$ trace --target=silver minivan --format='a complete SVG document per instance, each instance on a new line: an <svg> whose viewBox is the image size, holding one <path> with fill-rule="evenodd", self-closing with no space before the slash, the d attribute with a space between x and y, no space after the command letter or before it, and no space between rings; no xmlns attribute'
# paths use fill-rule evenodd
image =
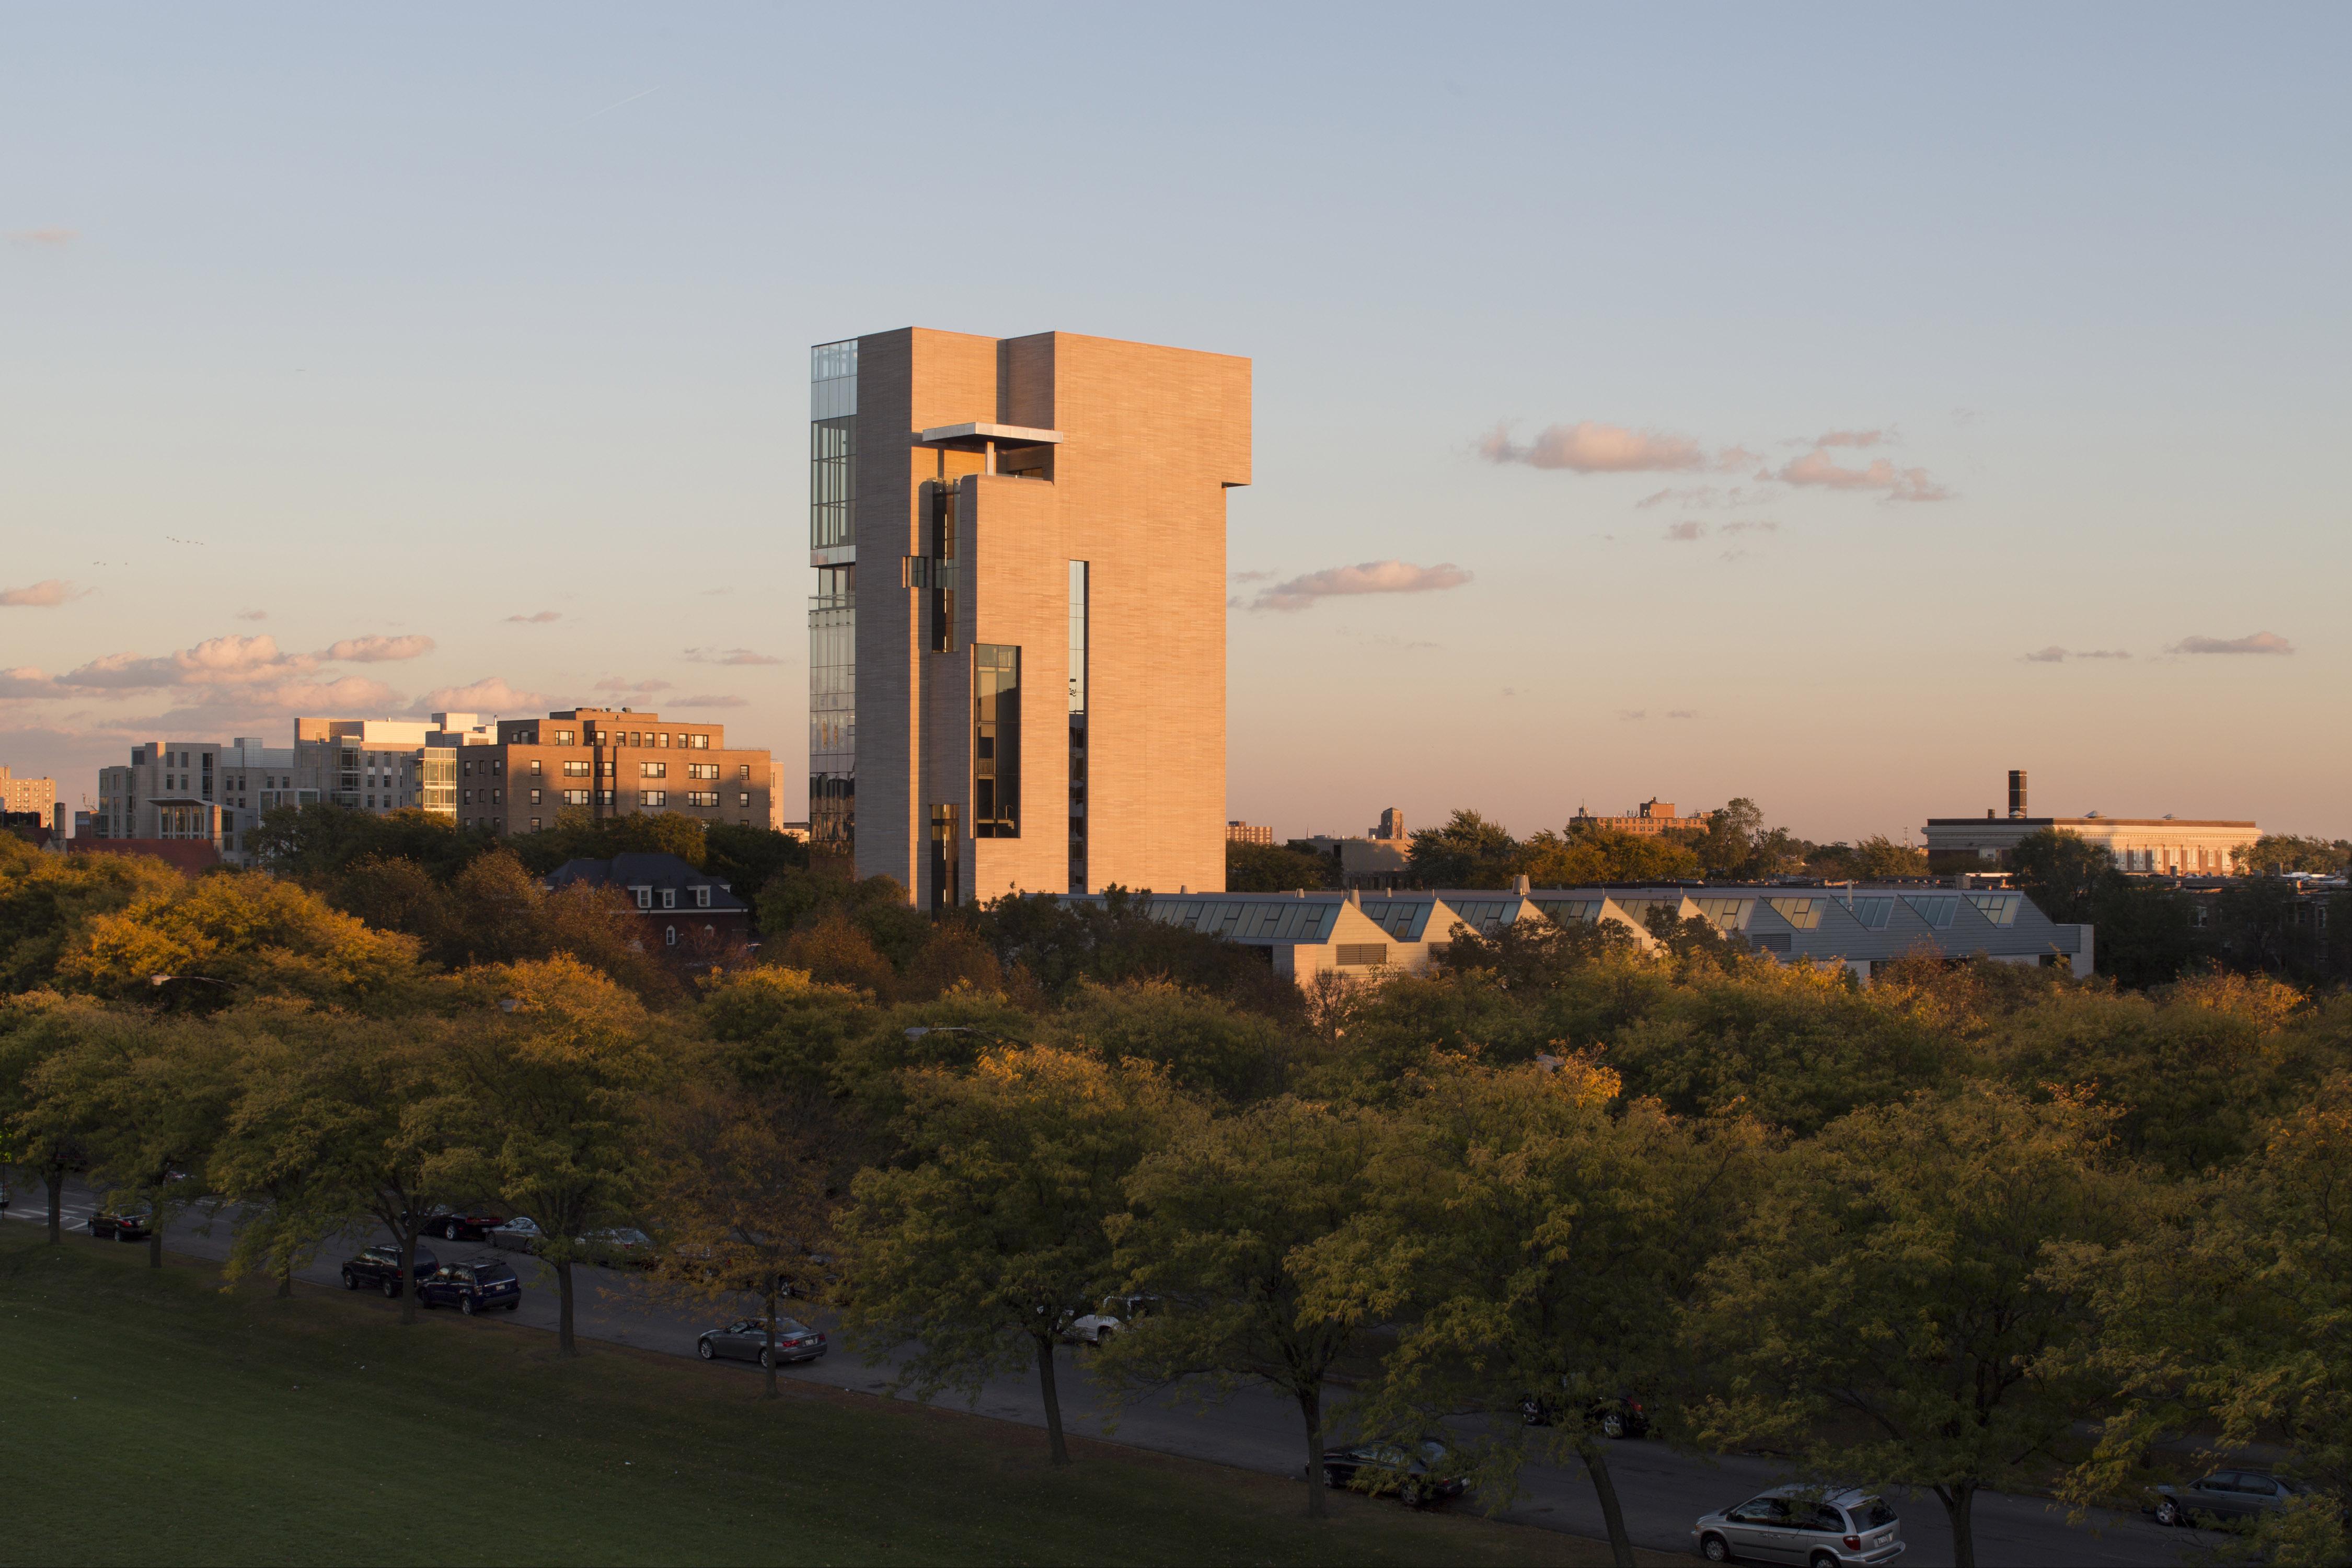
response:
<svg viewBox="0 0 2352 1568"><path fill-rule="evenodd" d="M1707 1561L1798 1563L1811 1568L1836 1568L1891 1563L1905 1552L1896 1512L1886 1501L1867 1490L1791 1484L1777 1487L1740 1503L1703 1516L1693 1528L1694 1545Z"/></svg>

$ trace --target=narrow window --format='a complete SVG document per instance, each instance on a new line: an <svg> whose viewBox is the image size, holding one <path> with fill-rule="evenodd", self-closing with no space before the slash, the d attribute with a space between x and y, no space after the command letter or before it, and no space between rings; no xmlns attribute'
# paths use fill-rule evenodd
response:
<svg viewBox="0 0 2352 1568"><path fill-rule="evenodd" d="M952 651L954 644L958 543L957 489L952 484L935 483L930 487L931 500L929 542L930 560L927 574L930 632L929 646L932 651Z"/></svg>
<svg viewBox="0 0 2352 1568"><path fill-rule="evenodd" d="M972 818L975 837L1014 837L1019 836L1020 758L1019 674L1020 648L1008 645L975 645L972 650L974 710Z"/></svg>
<svg viewBox="0 0 2352 1568"><path fill-rule="evenodd" d="M1068 805L1068 890L1074 893L1087 892L1087 781L1088 668L1090 629L1090 563L1071 560L1068 579L1069 604L1068 694L1069 797Z"/></svg>
<svg viewBox="0 0 2352 1568"><path fill-rule="evenodd" d="M960 901L961 840L958 807L951 804L932 805L930 809L930 878L931 909L935 912L956 906Z"/></svg>

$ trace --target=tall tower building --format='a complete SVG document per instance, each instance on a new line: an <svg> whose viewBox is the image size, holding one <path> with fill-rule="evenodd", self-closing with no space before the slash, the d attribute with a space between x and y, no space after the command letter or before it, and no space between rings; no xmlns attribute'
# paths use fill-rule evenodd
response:
<svg viewBox="0 0 2352 1568"><path fill-rule="evenodd" d="M925 908L986 900L1006 893L1223 888L1224 838L1225 488L1250 482L1250 364L1246 359L1055 332L1006 340L905 328L815 348L812 388L811 833L814 843L853 851L858 875L890 874Z"/></svg>

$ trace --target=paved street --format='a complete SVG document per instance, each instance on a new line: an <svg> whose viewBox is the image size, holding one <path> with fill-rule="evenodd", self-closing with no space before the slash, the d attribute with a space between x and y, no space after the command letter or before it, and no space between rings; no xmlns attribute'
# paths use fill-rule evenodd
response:
<svg viewBox="0 0 2352 1568"><path fill-rule="evenodd" d="M1297 1475L1303 1462L1303 1439L1295 1405L1263 1391L1245 1391L1224 1404L1208 1406L1164 1398L1115 1410L1085 1374L1086 1352L1069 1348L1060 1378L1066 1426L1075 1433L1265 1472ZM2082 1525L2069 1525L2058 1506L2030 1498L1989 1494L1979 1499L1975 1513L1979 1561L1989 1568L2034 1568L2062 1564L2175 1564L2209 1536L2163 1530L2137 1516L2100 1512ZM1773 1461L1734 1456L1706 1459L1648 1442L1626 1442L1610 1450L1617 1489L1636 1543L1664 1551L1690 1551L1690 1524L1700 1512L1741 1500L1792 1472ZM677 1355L693 1355L696 1335L738 1311L731 1302L682 1302L656 1292L635 1276L583 1268L577 1324L582 1336ZM1522 1494L1499 1517L1591 1538L1605 1536L1598 1501L1582 1470L1536 1464L1524 1472ZM1943 1568L1953 1561L1948 1527L1934 1497L1893 1488L1908 1546L1904 1568ZM558 1308L552 1271L527 1255L501 1253L524 1280L523 1304L509 1321L552 1331ZM1033 1375L992 1381L974 1407L984 1415L1041 1426L1044 1415ZM888 1369L866 1366L838 1348L821 1363L789 1369L787 1375L850 1389L882 1393ZM218 1258L229 1250L226 1224L206 1234L202 1215L184 1217L166 1232L167 1246L176 1253ZM340 1263L370 1237L328 1246L299 1279L337 1287ZM85 1228L93 1195L69 1188L66 1206L70 1245L97 1246ZM5 1214L18 1221L43 1221L45 1196L37 1187L18 1187ZM425 1243L444 1262L491 1250L482 1243ZM755 1367L721 1363L711 1375L759 1375Z"/></svg>

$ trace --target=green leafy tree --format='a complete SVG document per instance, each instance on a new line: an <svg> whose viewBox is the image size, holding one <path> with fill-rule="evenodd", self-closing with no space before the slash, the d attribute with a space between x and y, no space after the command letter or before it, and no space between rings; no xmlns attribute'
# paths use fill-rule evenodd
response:
<svg viewBox="0 0 2352 1568"><path fill-rule="evenodd" d="M422 867L436 880L445 880L473 858L494 848L499 840L484 829L461 828L449 817L418 809L404 809L383 813L322 803L300 806L278 806L264 811L259 823L245 834L245 847L268 870L317 886L328 886L349 868L369 859L405 860Z"/></svg>
<svg viewBox="0 0 2352 1568"><path fill-rule="evenodd" d="M91 1156L74 1107L43 1098L36 1089L35 1074L47 1061L76 1047L86 1035L110 1023L94 1002L47 992L0 999L0 1149L9 1164L35 1173L46 1185L47 1239L52 1245L61 1242L63 1183L89 1168Z"/></svg>
<svg viewBox="0 0 2352 1568"><path fill-rule="evenodd" d="M987 1378L1034 1361L1045 1405L1052 1463L1068 1464L1056 1384L1054 1348L1116 1279L1105 1219L1124 1208L1123 1184L1139 1160L1196 1114L1157 1072L1040 1046L989 1050L971 1071L919 1070L908 1074L907 1133L915 1164L861 1172L840 1225L850 1296L842 1322L852 1342L876 1362L911 1342L915 1346L891 1382L927 1399L944 1388L964 1388L975 1397Z"/></svg>
<svg viewBox="0 0 2352 1568"><path fill-rule="evenodd" d="M1271 1019L1236 1008L1218 998L1156 980L1138 980L1112 987L1084 981L1046 1024L1045 1040L1113 1062L1132 1058L1146 1061L1164 1070L1178 1087L1233 1103L1270 1094L1279 1084L1293 1053L1291 1037Z"/></svg>
<svg viewBox="0 0 2352 1568"><path fill-rule="evenodd" d="M622 853L656 853L676 855L698 870L707 869L710 848L702 822L681 814L663 812L597 816L585 807L569 807L560 810L553 825L545 830L500 841L537 874L545 875L574 858L604 861Z"/></svg>
<svg viewBox="0 0 2352 1568"><path fill-rule="evenodd" d="M1864 837L1853 847L1853 875L1859 879L1874 881L1922 878L1929 875L1926 850L1895 841L1883 834Z"/></svg>
<svg viewBox="0 0 2352 1568"><path fill-rule="evenodd" d="M1379 1377L1362 1396L1367 1425L1409 1439L1439 1419L1474 1417L1486 1439L1471 1449L1482 1495L1507 1498L1530 1448L1583 1464L1598 1494L1617 1563L1634 1561L1602 1438L1587 1410L1632 1394L1656 1409L1661 1389L1683 1382L1675 1322L1706 1264L1738 1234L1763 1156L1761 1133L1746 1120L1685 1123L1650 1100L1621 1104L1617 1076L1583 1058L1497 1072L1455 1062L1398 1108L1391 1150L1366 1172L1369 1201L1308 1247L1309 1304L1343 1317L1403 1324ZM1523 1402L1534 1397L1555 1412L1549 1427L1523 1425Z"/></svg>
<svg viewBox="0 0 2352 1568"><path fill-rule="evenodd" d="M422 977L418 943L411 937L374 931L296 883L257 873L226 873L201 878L87 921L58 962L60 986L114 999L150 998L198 1011L227 1005L233 996L284 995L357 1008L396 1009L415 996Z"/></svg>
<svg viewBox="0 0 2352 1568"><path fill-rule="evenodd" d="M2057 1251L2047 1271L2051 1289L2088 1297L2100 1332L2074 1352L2083 1368L2121 1388L2121 1408L2102 1425L2095 1451L2068 1476L2068 1499L2086 1504L2132 1495L2146 1478L2141 1458L2163 1433L2189 1429L2206 1433L2217 1458L2260 1442L2283 1443L2314 1495L2283 1514L2263 1516L2253 1526L2255 1561L2317 1568L2352 1559L2352 1534L2346 1523L2352 1495L2352 1074L2344 1075L2264 1128L2257 1153L2242 1166L2172 1190L2160 1222L2105 1244L2083 1242Z"/></svg>
<svg viewBox="0 0 2352 1568"><path fill-rule="evenodd" d="M2352 842L2292 835L2263 835L2251 845L2240 847L2236 854L2238 866L2252 873L2278 876L2287 873L2307 873L2331 876L2343 874L2352 856Z"/></svg>
<svg viewBox="0 0 2352 1568"><path fill-rule="evenodd" d="M40 1061L26 1077L24 1131L45 1142L70 1137L86 1152L89 1168L116 1203L135 1198L150 1205L149 1264L161 1268L163 1234L171 1222L209 1190L208 1167L236 1089L233 1056L222 1033L193 1019L155 1020L121 1012L89 1010L76 1016L70 1043Z"/></svg>
<svg viewBox="0 0 2352 1568"><path fill-rule="evenodd" d="M1521 847L1503 826L1475 811L1457 809L1443 826L1417 830L1411 835L1410 872L1415 885L1426 888L1496 888L1508 886L1516 873Z"/></svg>
<svg viewBox="0 0 2352 1568"><path fill-rule="evenodd" d="M1699 1437L1715 1445L1766 1443L1799 1453L1823 1475L1868 1475L1933 1490L1949 1517L1960 1568L1974 1568L1973 1501L1982 1489L2030 1479L2077 1423L2098 1413L2112 1386L2070 1360L2095 1329L2088 1297L2044 1272L2051 1247L2116 1240L2134 1227L2141 1188L2103 1163L2108 1117L2075 1098L2033 1102L2004 1088L1969 1083L1953 1093L1858 1110L1789 1152L1739 1241L1708 1268L1702 1302L1689 1319L1692 1354L1719 1370L1724 1388L1701 1407Z"/></svg>
<svg viewBox="0 0 2352 1568"><path fill-rule="evenodd" d="M806 843L765 826L719 822L708 825L704 835L706 870L725 880L730 890L750 903L777 873L789 868L805 868L810 861Z"/></svg>
<svg viewBox="0 0 2352 1568"><path fill-rule="evenodd" d="M704 1079L665 1098L655 1116L650 1196L662 1219L666 1247L656 1279L674 1291L702 1298L727 1298L750 1290L761 1299L766 1337L761 1357L767 1399L778 1398L779 1300L788 1286L807 1292L823 1287L816 1258L828 1247L834 1197L852 1145L829 1100L818 1093L750 1089L725 1079Z"/></svg>
<svg viewBox="0 0 2352 1568"><path fill-rule="evenodd" d="M184 886L185 879L175 869L152 857L88 853L61 856L31 852L12 838L0 847L0 991L23 992L52 985L59 961L92 919L122 910L133 904L168 897Z"/></svg>
<svg viewBox="0 0 2352 1568"><path fill-rule="evenodd" d="M1160 1297L1162 1307L1121 1328L1108 1343L1102 1359L1106 1375L1132 1386L1157 1387L1185 1377L1206 1376L1222 1391L1248 1382L1263 1382L1295 1401L1303 1423L1307 1513L1319 1519L1326 1511L1321 1482L1326 1380L1339 1360L1361 1343L1369 1321L1363 1302L1352 1298L1314 1301L1300 1268L1313 1244L1349 1222L1360 1210L1382 1132L1378 1113L1282 1098L1192 1128L1142 1159L1125 1185L1130 1209L1108 1222L1117 1244L1115 1268L1129 1289Z"/></svg>
<svg viewBox="0 0 2352 1568"><path fill-rule="evenodd" d="M1577 887L1608 883L1671 880L1696 878L1702 869L1698 854L1685 844L1663 835L1638 835L1619 830L1573 824L1564 835L1540 830L1520 848L1517 868L1537 887Z"/></svg>
<svg viewBox="0 0 2352 1568"><path fill-rule="evenodd" d="M1336 887L1339 880L1339 869L1332 858L1292 847L1256 844L1228 840L1225 856L1225 888L1233 891L1276 892Z"/></svg>
<svg viewBox="0 0 2352 1568"><path fill-rule="evenodd" d="M2095 845L2073 833L2047 827L2026 836L2011 852L2009 864L2015 882L2053 922L2080 923L2091 920L2095 901L2116 868L2112 855L2103 847Z"/></svg>
<svg viewBox="0 0 2352 1568"><path fill-rule="evenodd" d="M479 1022L460 1028L461 1081L484 1115L478 1165L459 1171L459 1178L477 1187L495 1187L512 1207L534 1219L541 1231L541 1254L554 1268L559 1283L559 1352L575 1356L575 1265L594 1253L587 1233L630 1213L648 1180L645 1123L648 1094L666 1076L643 1005L630 993L573 958L561 957L486 968L468 975L466 994Z"/></svg>
<svg viewBox="0 0 2352 1568"><path fill-rule="evenodd" d="M257 1037L238 1058L240 1089L228 1116L215 1173L225 1199L259 1208L264 1221L240 1235L232 1261L238 1269L267 1266L283 1282L322 1237L365 1217L392 1233L402 1266L394 1287L404 1324L415 1321L415 1253L426 1219L436 1209L479 1195L481 1110L457 1067L446 1025L425 1019L314 1021L254 1018Z"/></svg>

